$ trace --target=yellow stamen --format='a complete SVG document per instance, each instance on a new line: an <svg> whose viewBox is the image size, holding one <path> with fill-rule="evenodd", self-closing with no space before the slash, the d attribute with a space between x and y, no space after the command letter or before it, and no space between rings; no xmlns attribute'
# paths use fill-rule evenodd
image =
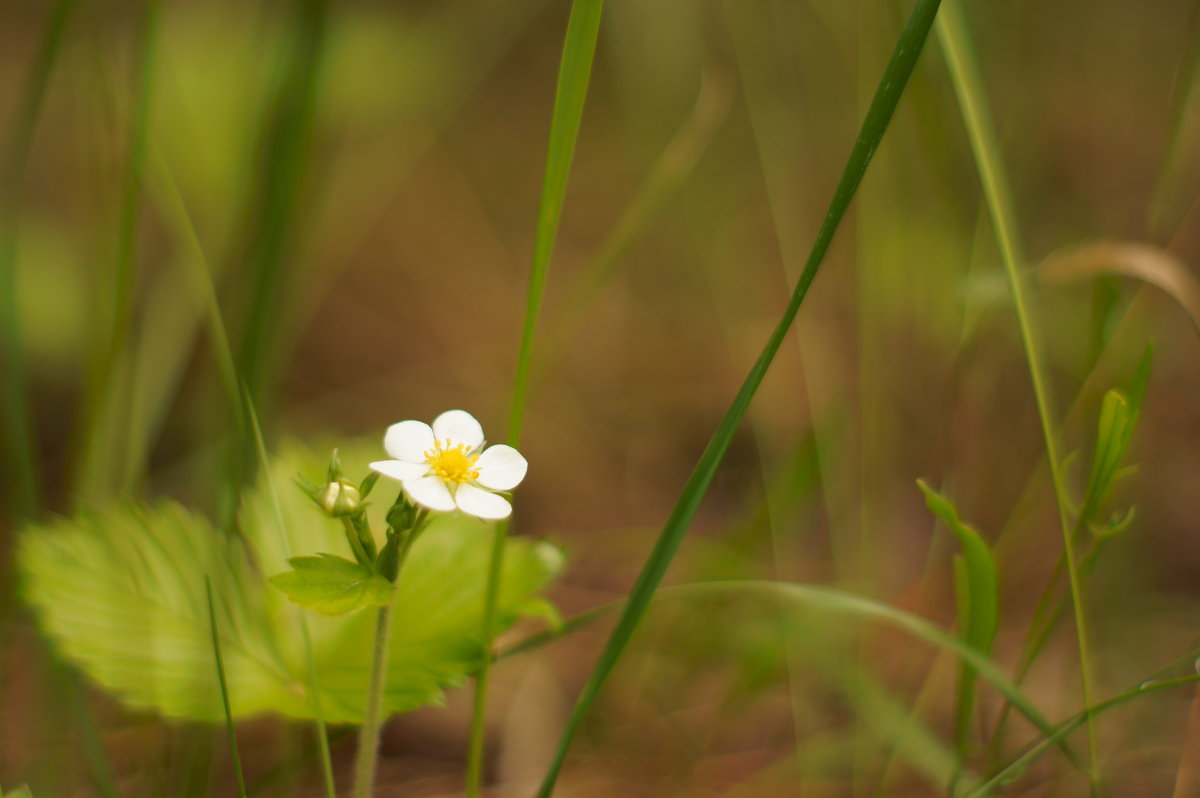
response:
<svg viewBox="0 0 1200 798"><path fill-rule="evenodd" d="M470 454L467 446L463 444L453 445L448 441L435 441L435 448L424 452L433 474L439 477L448 483L463 483L476 479L479 475L479 471L473 468L479 456Z"/></svg>

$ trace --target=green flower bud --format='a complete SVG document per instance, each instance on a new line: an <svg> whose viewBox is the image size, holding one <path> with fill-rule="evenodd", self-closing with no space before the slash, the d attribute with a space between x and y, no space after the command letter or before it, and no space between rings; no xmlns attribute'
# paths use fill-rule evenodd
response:
<svg viewBox="0 0 1200 798"><path fill-rule="evenodd" d="M335 517L342 517L352 515L361 508L362 498L358 487L348 481L339 479L329 482L320 489L319 502L326 512Z"/></svg>

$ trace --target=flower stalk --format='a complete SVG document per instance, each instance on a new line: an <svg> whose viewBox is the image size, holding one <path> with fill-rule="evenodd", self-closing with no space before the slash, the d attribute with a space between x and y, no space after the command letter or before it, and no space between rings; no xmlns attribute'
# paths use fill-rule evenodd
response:
<svg viewBox="0 0 1200 798"><path fill-rule="evenodd" d="M390 426L383 443L391 459L370 463L372 473L358 485L344 479L338 451L333 452L323 486L315 485L300 477L299 486L327 516L340 521L355 562L332 554L289 558L293 570L270 579L295 602L328 615L338 615L375 605L377 615L368 694L358 740L353 791L354 798L367 798L373 793L382 728L386 715L384 695L386 689L388 648L395 587L410 550L437 512L459 512L485 520L504 520L511 514L510 491L523 480L528 466L523 456L509 445L487 446L479 421L460 409L443 413L430 424L410 419ZM400 492L386 515L386 543L378 547L368 519L365 500L382 475L402 483ZM487 628L494 626L494 607L488 607Z"/></svg>
<svg viewBox="0 0 1200 798"><path fill-rule="evenodd" d="M378 608L370 684L364 720L359 732L353 796L357 798L370 798L374 786L381 732L381 710L386 674L387 651L390 628L391 604Z"/></svg>

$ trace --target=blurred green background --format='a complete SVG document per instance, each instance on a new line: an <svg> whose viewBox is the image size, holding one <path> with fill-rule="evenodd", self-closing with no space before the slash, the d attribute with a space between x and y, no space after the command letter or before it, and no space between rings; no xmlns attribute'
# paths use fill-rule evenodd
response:
<svg viewBox="0 0 1200 798"><path fill-rule="evenodd" d="M293 436L320 443L381 437L388 423L464 407L500 443L520 330L566 6L555 2L8 2L0 35L0 120L4 128L3 243L11 248L5 393L27 397L29 424L5 429L3 553L23 521L125 495L174 497L221 520L254 466L219 372L222 328L271 445ZM523 449L532 467L518 494L516 532L563 544L571 564L551 595L568 615L624 596L701 450L786 302L909 4L879 0L609 0L538 333ZM793 333L760 393L668 580L767 578L838 584L951 625L951 539L929 516L913 480L924 476L953 494L960 511L997 545L1002 609L996 660L1010 663L1061 548L1036 410L990 223L938 41L932 38ZM964 2L1013 190L1063 451L1087 451L1103 391L1126 382L1148 343L1156 356L1133 457L1141 469L1121 487L1137 518L1101 559L1087 586L1100 694L1113 694L1197 647L1199 596L1200 340L1188 308L1200 255L1200 101L1195 94L1200 8L1194 0ZM939 795L916 755L895 755L909 709L948 741L953 660L890 632L852 631L814 615L780 633L781 609L763 601L711 606L667 599L654 611L574 751L560 794L574 796ZM233 795L218 731L127 712L96 691L84 712L61 713L64 691L89 689L47 650L5 576L0 657L0 780L47 779L49 795L99 795L94 764L103 748L122 794ZM497 794L527 794L602 641L603 623L498 666L489 769ZM1200 762L1200 719L1189 728L1189 687L1126 705L1101 723L1104 771L1112 796L1169 796ZM380 795L454 795L459 788L469 697L394 721L385 742ZM246 730L243 755L264 796L321 794L296 732L268 719ZM1029 679L1028 692L1052 720L1080 709L1073 634L1068 620ZM1086 781L1060 756L1048 756L1007 795L1086 795ZM1143 260L1085 253L1070 275L1052 280L1057 252L1102 240L1145 244ZM37 115L30 104L56 13L64 24ZM1033 736L1014 723L1008 751ZM980 698L990 728L999 700ZM210 316L210 284L223 320Z"/></svg>

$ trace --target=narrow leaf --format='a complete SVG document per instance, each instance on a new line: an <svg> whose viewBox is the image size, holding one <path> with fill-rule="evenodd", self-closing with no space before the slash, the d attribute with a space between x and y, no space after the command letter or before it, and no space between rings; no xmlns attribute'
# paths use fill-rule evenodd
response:
<svg viewBox="0 0 1200 798"><path fill-rule="evenodd" d="M963 632L965 641L986 655L989 651L996 632L998 620L997 576L994 556L989 546L975 529L961 520L956 509L951 502L932 488L922 479L916 482L925 496L927 507L950 528L963 550L962 559L963 582L966 593L959 599L969 610Z"/></svg>
<svg viewBox="0 0 1200 798"><path fill-rule="evenodd" d="M565 34L551 120L544 178L533 249L523 325L510 399L507 438L509 445L519 446L530 378L535 333L562 211L571 164L579 131L593 63L603 5L602 0L573 0ZM483 660L476 678L476 687L468 745L465 792L468 798L478 797L482 781L483 755L491 660L490 656ZM494 528L486 581L481 636L489 650L497 630L498 604L507 546L508 522L504 521Z"/></svg>
<svg viewBox="0 0 1200 798"><path fill-rule="evenodd" d="M217 616L212 592L211 579L206 579L206 593L209 615L214 660L220 688L230 752L238 786L240 798L246 798L247 794L229 696L228 687L220 645Z"/></svg>
<svg viewBox="0 0 1200 798"><path fill-rule="evenodd" d="M641 572L624 609L567 722L538 794L542 798L549 798L575 734L627 646L683 538L730 445L744 415L793 322L844 215L885 132L932 25L940 0L918 0L900 37L871 104L802 273L784 313L699 460Z"/></svg>
<svg viewBox="0 0 1200 798"><path fill-rule="evenodd" d="M993 552L977 531L961 520L954 505L921 479L916 483L925 496L927 507L950 528L964 552L954 558L954 580L959 616L959 634L964 641L985 656L989 654L996 634L998 622L998 592L996 567ZM955 715L955 735L960 757L965 751L974 704L974 687L976 672L970 664L962 663L959 670Z"/></svg>

